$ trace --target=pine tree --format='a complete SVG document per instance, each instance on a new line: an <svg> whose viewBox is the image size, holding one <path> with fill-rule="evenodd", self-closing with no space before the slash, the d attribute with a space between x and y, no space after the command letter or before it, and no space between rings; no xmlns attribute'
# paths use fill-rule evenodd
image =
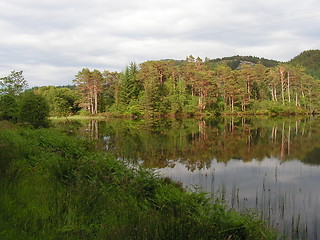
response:
<svg viewBox="0 0 320 240"><path fill-rule="evenodd" d="M85 68L76 75L76 79L74 81L76 85L76 87L79 92L81 96L81 106L89 112L89 113L94 114L98 113L99 103L98 98L99 100L99 95L104 91L105 87L105 82L100 71L96 70L95 70L91 72L88 68Z"/></svg>

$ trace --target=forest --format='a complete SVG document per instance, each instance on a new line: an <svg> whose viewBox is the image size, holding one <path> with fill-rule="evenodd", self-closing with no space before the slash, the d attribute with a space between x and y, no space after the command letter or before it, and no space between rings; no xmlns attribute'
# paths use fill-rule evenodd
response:
<svg viewBox="0 0 320 240"><path fill-rule="evenodd" d="M132 62L121 72L102 71L84 68L76 74L72 85L66 86L55 86L35 87L26 91L27 83L21 72L12 71L9 76L1 78L0 118L5 120L37 122L38 114L23 116L23 108L27 108L33 100L36 103L43 102L42 111L44 115L54 116L87 115L103 115L138 117L228 115L253 115L304 114L317 112L320 98L319 64L320 50L308 50L286 63L249 56L237 56L211 60L207 58L203 60L198 57L189 56L184 60L168 60L148 61L138 64Z"/></svg>
<svg viewBox="0 0 320 240"><path fill-rule="evenodd" d="M101 73L97 70L82 69L77 75L75 81L76 88L80 96L80 106L92 114L106 111L121 114L127 114L136 116L145 115L151 116L158 115L181 115L218 114L225 113L234 114L239 113L262 114L299 113L315 111L318 102L319 82L309 75L302 66L295 66L288 64L279 64L273 67L267 67L260 63L254 63L240 60L239 66L233 70L228 64L221 63L217 64L189 56L185 61L178 63L172 60L152 61L147 61L138 66L133 62L121 73L105 71Z"/></svg>

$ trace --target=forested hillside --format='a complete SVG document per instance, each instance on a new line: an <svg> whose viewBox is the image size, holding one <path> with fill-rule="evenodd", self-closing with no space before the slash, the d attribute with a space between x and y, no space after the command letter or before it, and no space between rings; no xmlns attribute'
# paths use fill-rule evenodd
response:
<svg viewBox="0 0 320 240"><path fill-rule="evenodd" d="M46 100L51 116L65 116L77 114L91 114L106 113L121 116L125 115L134 117L211 115L220 114L265 114L269 115L310 113L318 111L320 99L319 62L320 50L313 50L304 52L289 62L283 63L273 60L248 56L237 56L213 60L196 58L191 55L184 60L169 60L147 61L138 65L134 62L129 65L121 72L100 71L84 68L74 77L74 86L33 88L34 93L40 95ZM19 97L14 88L20 85L14 71L11 75L0 79L2 87L0 115L3 119L12 118L18 120L19 113L8 113L8 96L14 104L21 102ZM12 107L12 109L18 111L18 107Z"/></svg>
<svg viewBox="0 0 320 240"><path fill-rule="evenodd" d="M251 56L241 56L237 55L237 56L228 57L212 59L207 61L213 65L213 66L217 64L226 64L233 70L238 69L236 68L241 68L242 65L250 65L261 64L265 66L266 67L273 67L277 66L280 62L275 60L270 60L268 59Z"/></svg>
<svg viewBox="0 0 320 240"><path fill-rule="evenodd" d="M275 65L270 67L263 65L261 59L252 57L236 57L214 60L196 58L191 55L183 61L165 60L143 62L139 66L132 62L122 73L84 69L77 74L75 81L76 86L81 96L80 105L93 114L105 111L120 114L157 116L168 115L220 114L222 113L233 114L287 114L309 112L316 111L319 100L320 83L306 73L303 67L272 61L264 61L266 65Z"/></svg>
<svg viewBox="0 0 320 240"><path fill-rule="evenodd" d="M306 68L306 72L310 75L316 79L320 80L320 50L309 50L303 52L294 58L289 62L289 64L296 65L300 65Z"/></svg>

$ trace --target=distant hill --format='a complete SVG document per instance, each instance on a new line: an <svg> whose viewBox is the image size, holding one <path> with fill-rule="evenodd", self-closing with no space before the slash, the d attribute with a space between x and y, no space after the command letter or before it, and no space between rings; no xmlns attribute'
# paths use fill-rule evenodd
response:
<svg viewBox="0 0 320 240"><path fill-rule="evenodd" d="M209 60L210 63L215 64L221 63L225 63L233 70L241 67L241 65L246 64L248 65L261 64L267 67L272 67L276 66L281 62L274 60L270 60L268 59L251 56L241 56L237 55L237 56L228 57L220 58Z"/></svg>
<svg viewBox="0 0 320 240"><path fill-rule="evenodd" d="M320 50L307 50L298 55L288 62L289 64L296 65L300 65L306 68L307 73L312 76L316 79L320 79Z"/></svg>
<svg viewBox="0 0 320 240"><path fill-rule="evenodd" d="M234 70L234 69L241 68L242 65L249 65L262 64L267 67L272 67L276 66L281 62L279 61L266 59L264 58L255 57L251 56L241 56L237 55L237 56L218 58L214 59L210 59L206 58L205 61L211 65L214 66L218 64L223 63L227 64L230 68ZM173 61L175 66L183 64L186 61L184 60L164 59L160 60L163 61Z"/></svg>
<svg viewBox="0 0 320 240"><path fill-rule="evenodd" d="M76 86L74 85L60 85L62 86L57 86L57 88L67 88L71 90L75 90L76 88Z"/></svg>
<svg viewBox="0 0 320 240"><path fill-rule="evenodd" d="M213 59L205 59L206 62L213 66L223 63L228 65L232 70L241 68L241 66L246 65L250 65L261 64L267 67L274 67L283 62L262 58L251 56L243 56L235 55L237 56L219 58ZM303 52L286 63L293 65L300 65L306 68L307 73L315 78L320 80L320 50L308 50ZM183 64L184 60L173 60L175 65L179 65ZM167 61L171 59L166 59L163 61Z"/></svg>

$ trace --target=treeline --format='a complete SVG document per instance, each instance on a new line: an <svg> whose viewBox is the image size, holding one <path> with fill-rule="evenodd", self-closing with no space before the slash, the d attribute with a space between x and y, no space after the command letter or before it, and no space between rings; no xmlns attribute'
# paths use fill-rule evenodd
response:
<svg viewBox="0 0 320 240"><path fill-rule="evenodd" d="M277 66L280 62L279 61L262 58L251 56L241 56L237 55L237 56L228 57L212 59L212 60L207 59L208 62L214 64L219 64L223 63L228 65L232 70L236 69L240 67L242 63L261 64L267 67L273 67Z"/></svg>
<svg viewBox="0 0 320 240"><path fill-rule="evenodd" d="M103 112L109 112L119 114L126 114L138 116L173 115L216 114L225 113L236 114L236 113L265 114L294 113L311 112L316 111L319 100L319 82L305 72L304 67L285 64L279 64L273 67L267 67L260 63L244 63L234 70L226 64L213 64L207 58L204 62L198 57L188 56L184 62L179 62L171 60L149 61L142 63L138 66L132 62L122 73L84 69L77 74L74 81L77 90L80 95L79 106L85 111L92 114Z"/></svg>
<svg viewBox="0 0 320 240"><path fill-rule="evenodd" d="M77 114L91 114L106 113L118 116L126 115L133 116L182 116L228 114L295 114L316 112L320 98L320 82L307 73L305 68L298 64L280 63L274 61L252 57L236 57L217 60L202 59L189 56L183 61L165 60L144 62L139 65L132 63L121 72L116 72L82 69L75 77L73 86L58 87L52 86L34 88L28 91L40 96L45 100L47 110L51 116L67 116ZM12 119L16 121L26 121L18 115L23 111L18 106L20 101L18 96L26 89L27 84L20 72L13 72L8 76L0 79L1 88L0 105L0 119Z"/></svg>
<svg viewBox="0 0 320 240"><path fill-rule="evenodd" d="M44 127L48 125L47 117L49 116L49 107L45 98L41 95L36 93L32 90L25 90L28 86L27 82L24 77L22 71L13 71L6 77L0 78L0 120L5 120L10 121L16 123L26 124L30 124L35 127Z"/></svg>

